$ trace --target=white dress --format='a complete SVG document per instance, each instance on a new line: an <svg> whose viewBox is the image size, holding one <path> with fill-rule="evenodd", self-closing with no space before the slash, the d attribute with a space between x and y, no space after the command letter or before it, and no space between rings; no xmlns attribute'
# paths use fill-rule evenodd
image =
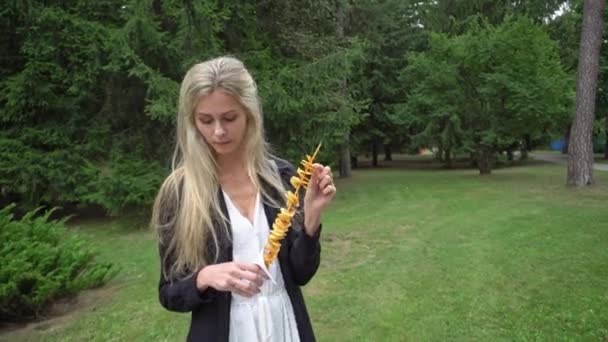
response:
<svg viewBox="0 0 608 342"><path fill-rule="evenodd" d="M276 284L267 279L260 289L260 293L250 298L244 297L233 293L231 302L229 340L233 342L254 342L271 341L300 342L292 305L285 288L279 262L275 260L270 267L269 272ZM233 261L254 262L260 259L260 254L269 234L270 228L259 193L256 196L253 224L241 214L227 194L223 192L231 224L233 243Z"/></svg>

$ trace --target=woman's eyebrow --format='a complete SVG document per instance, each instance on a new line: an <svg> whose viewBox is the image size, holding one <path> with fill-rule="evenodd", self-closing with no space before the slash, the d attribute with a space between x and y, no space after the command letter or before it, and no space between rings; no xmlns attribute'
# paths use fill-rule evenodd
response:
<svg viewBox="0 0 608 342"><path fill-rule="evenodd" d="M224 116L235 112L237 111L233 109L222 113L217 116ZM209 113L203 112L197 112L196 115L201 116L212 116L214 115Z"/></svg>

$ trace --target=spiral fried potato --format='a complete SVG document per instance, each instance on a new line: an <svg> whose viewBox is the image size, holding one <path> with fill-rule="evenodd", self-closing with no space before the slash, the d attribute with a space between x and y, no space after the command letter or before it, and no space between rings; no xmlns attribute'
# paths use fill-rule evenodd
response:
<svg viewBox="0 0 608 342"><path fill-rule="evenodd" d="M299 191L302 187L306 189L312 175L314 160L322 144L319 144L312 156L308 155L301 162L302 167L297 169L297 176L294 176L289 180L294 189L293 191L288 191L286 195L287 199L287 208L281 208L272 226L272 230L265 245L264 256L264 262L267 268L275 260L278 255L282 241L287 234L288 229L299 205Z"/></svg>

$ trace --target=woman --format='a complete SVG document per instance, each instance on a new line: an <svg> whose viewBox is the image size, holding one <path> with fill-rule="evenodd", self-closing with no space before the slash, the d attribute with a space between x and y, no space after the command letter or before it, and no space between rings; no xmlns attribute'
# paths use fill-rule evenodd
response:
<svg viewBox="0 0 608 342"><path fill-rule="evenodd" d="M336 193L330 168L316 163L310 184L302 202L303 211L297 214L282 245L277 259L268 269L271 280L257 262L279 208L285 205L284 193L295 170L292 165L269 154L264 138L262 116L255 82L242 63L235 58L221 57L193 66L187 73L181 85L177 122L177 143L172 172L162 185L154 205L152 224L159 232L159 247L161 259L160 302L169 311L192 312L188 341L315 341L313 331L300 288L310 280L318 268L320 257L321 214Z"/></svg>

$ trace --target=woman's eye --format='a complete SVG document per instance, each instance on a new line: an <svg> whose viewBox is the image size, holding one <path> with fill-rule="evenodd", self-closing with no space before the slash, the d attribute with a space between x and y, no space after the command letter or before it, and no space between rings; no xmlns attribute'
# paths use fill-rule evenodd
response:
<svg viewBox="0 0 608 342"><path fill-rule="evenodd" d="M236 116L229 116L231 117L227 117L223 118L226 120L224 121L230 122L234 121L236 118Z"/></svg>
<svg viewBox="0 0 608 342"><path fill-rule="evenodd" d="M212 124L213 120L199 120L200 123L206 125Z"/></svg>

